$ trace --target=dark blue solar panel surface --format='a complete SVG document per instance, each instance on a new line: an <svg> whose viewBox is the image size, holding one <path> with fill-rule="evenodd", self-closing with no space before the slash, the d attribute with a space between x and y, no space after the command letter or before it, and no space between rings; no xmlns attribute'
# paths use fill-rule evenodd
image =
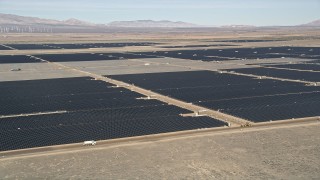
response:
<svg viewBox="0 0 320 180"><path fill-rule="evenodd" d="M219 60L242 59L252 59L275 58L289 57L296 58L308 58L312 59L316 58L320 56L320 47L260 47L258 48L235 48L221 49L193 50L187 50L165 51L147 52L143 52L142 54L162 56L176 58L189 59L194 60L213 61Z"/></svg>
<svg viewBox="0 0 320 180"><path fill-rule="evenodd" d="M269 96L253 97L242 98L236 99L232 99L220 101L210 101L198 103L200 105L221 111L229 114L258 122L273 120L287 119L320 116L320 91L316 92L304 93L289 94Z"/></svg>
<svg viewBox="0 0 320 180"><path fill-rule="evenodd" d="M315 64L320 65L320 60L318 57L318 59L305 62L303 63L308 64Z"/></svg>
<svg viewBox="0 0 320 180"><path fill-rule="evenodd" d="M250 42L269 42L278 41L282 41L280 40L268 40L254 39L249 39L247 40L243 39L241 40L223 40L213 41L216 42L237 42L241 43Z"/></svg>
<svg viewBox="0 0 320 180"><path fill-rule="evenodd" d="M130 42L124 43L86 43L79 44L81 43L75 44L6 44L6 45L19 50L41 49L79 49L96 48L100 48L117 47L136 46L151 46L157 44L157 43L144 42L140 42L134 43ZM1 49L2 46L0 44L0 50L7 50L5 49Z"/></svg>
<svg viewBox="0 0 320 180"><path fill-rule="evenodd" d="M100 48L117 47L136 46L151 46L156 44L158 43L144 42L136 42L138 43L130 42L125 42L123 43L91 43L73 44L45 44L47 45L57 47L64 49L77 49L94 48Z"/></svg>
<svg viewBox="0 0 320 180"><path fill-rule="evenodd" d="M42 61L38 60L37 60L31 57L23 55L0 55L0 64L15 63L37 63Z"/></svg>
<svg viewBox="0 0 320 180"><path fill-rule="evenodd" d="M213 47L228 46L236 46L238 45L224 44L211 44L207 45L192 45L176 46L161 46L161 48L185 48L200 47Z"/></svg>
<svg viewBox="0 0 320 180"><path fill-rule="evenodd" d="M269 67L284 68L291 69L306 70L320 71L320 64L283 64L279 65L264 65Z"/></svg>
<svg viewBox="0 0 320 180"><path fill-rule="evenodd" d="M162 73L144 74L118 75L110 76L112 78L134 84L141 87L152 90L165 95L210 108L257 122L294 118L316 116L320 115L320 102L319 97L320 87L312 86L305 86L304 84L291 82L264 79L260 80L249 77L227 74L223 74L207 71L196 71L194 72L184 72ZM265 105L260 105L261 102L266 103Z"/></svg>
<svg viewBox="0 0 320 180"><path fill-rule="evenodd" d="M12 50L10 48L0 45L0 50Z"/></svg>
<svg viewBox="0 0 320 180"><path fill-rule="evenodd" d="M15 49L21 50L25 50L40 49L59 49L61 48L53 47L41 44L6 44L6 45Z"/></svg>
<svg viewBox="0 0 320 180"><path fill-rule="evenodd" d="M221 74L216 72L204 71L193 71L189 72L179 72L157 73L140 74L120 75L113 75L109 77L111 77L128 83L133 84L144 87L148 89L168 89L188 87L200 87L225 85L226 83L235 84L240 82L244 83L253 81L251 79L244 76L238 76L227 74Z"/></svg>
<svg viewBox="0 0 320 180"><path fill-rule="evenodd" d="M288 70L282 69L264 68L246 68L242 69L230 69L227 71L234 71L239 73L250 74L261 76L266 76L280 78L298 80L312 81L316 81L314 82L320 81L320 72L308 72L302 71Z"/></svg>
<svg viewBox="0 0 320 180"><path fill-rule="evenodd" d="M0 134L1 143L0 150L6 150L46 146L61 144L81 142L85 140L103 140L117 138L136 136L153 134L186 130L224 126L225 124L207 117L195 117L167 116L162 116L143 118L123 118L116 112L112 112L112 114L108 111L91 111L84 113L80 112L55 115L36 116L32 117L8 118L4 120L0 121L0 125L1 129Z"/></svg>
<svg viewBox="0 0 320 180"><path fill-rule="evenodd" d="M318 87L310 86L311 87L302 86L299 84L292 83L292 84L287 83L283 83L280 81L275 81L271 82L262 80L262 81L253 80L252 83L227 84L219 86L206 87L183 88L162 90L157 90L157 92L190 102L194 102L195 103L208 100L208 99L221 100L225 100L237 98L250 97L254 97L261 96L278 94L295 93L305 92L316 91L320 90Z"/></svg>
<svg viewBox="0 0 320 180"><path fill-rule="evenodd" d="M73 78L45 80L36 80L17 82L0 82L0 98L2 106L0 109L0 115L24 114L53 111L62 111L60 110L74 111L96 109L116 108L127 107L136 107L157 105L161 105L161 102L153 100L144 100L136 99L142 96L141 95L123 88L112 88L110 84L100 81L95 81L87 77L81 78Z"/></svg>
<svg viewBox="0 0 320 180"><path fill-rule="evenodd" d="M98 140L127 137L160 133L203 128L225 126L223 122L209 118L203 117L196 118L179 116L179 114L190 113L192 112L172 105L168 105L156 100L148 100L138 99L141 95L123 88L113 88L111 84L105 82L93 80L91 77L82 77L78 78L69 78L42 80L38 80L7 82L0 82L0 115L12 115L45 112L53 112L67 110L67 113L50 114L19 117L12 117L2 118L0 122L0 139L1 143L0 150L8 150L80 142L93 139Z"/></svg>
<svg viewBox="0 0 320 180"><path fill-rule="evenodd" d="M59 96L67 94L71 95L74 94L90 94L102 92L110 92L121 91L121 88L112 88L112 85L106 82L93 80L92 78L88 77L80 77L78 78L70 78L52 79L36 80L18 81L14 81L0 82L1 86L0 87L0 99L7 98L18 98L16 99L25 98L42 97Z"/></svg>
<svg viewBox="0 0 320 180"><path fill-rule="evenodd" d="M80 53L78 54L50 54L36 55L36 57L40 57L42 59L53 62L62 62L81 61L93 61L112 60L120 60L131 59L150 58L155 58L158 56L153 56L136 54L118 53Z"/></svg>

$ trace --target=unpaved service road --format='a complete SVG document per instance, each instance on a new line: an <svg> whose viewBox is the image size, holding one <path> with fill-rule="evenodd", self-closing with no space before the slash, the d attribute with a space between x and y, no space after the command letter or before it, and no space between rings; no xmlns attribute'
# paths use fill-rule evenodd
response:
<svg viewBox="0 0 320 180"><path fill-rule="evenodd" d="M0 159L0 173L1 179L106 179L219 179L320 179L320 123L312 123L299 126L281 127L253 131L245 129L241 131L235 132L216 134L210 134L192 137L188 137L150 142L129 143L118 146L98 146L94 148L86 147L73 151L62 151L45 154L20 156L4 158Z"/></svg>

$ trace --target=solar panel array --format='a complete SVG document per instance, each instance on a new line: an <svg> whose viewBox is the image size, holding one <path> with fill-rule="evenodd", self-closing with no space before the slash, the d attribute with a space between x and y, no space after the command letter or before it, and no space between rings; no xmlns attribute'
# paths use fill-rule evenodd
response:
<svg viewBox="0 0 320 180"><path fill-rule="evenodd" d="M158 56L146 55L139 54L119 53L78 53L76 54L48 54L36 55L36 57L39 57L46 60L53 62L63 62L82 61L92 61L111 60L118 60L133 59L150 58L154 58Z"/></svg>
<svg viewBox="0 0 320 180"><path fill-rule="evenodd" d="M238 45L226 44L211 44L207 45L188 45L172 46L161 46L161 48L190 48L205 47L221 47L226 46L224 47L229 46L236 46Z"/></svg>
<svg viewBox="0 0 320 180"><path fill-rule="evenodd" d="M113 60L121 60L132 59L151 58L155 58L158 56L148 55L139 54L119 53L79 53L75 54L50 54L34 55L34 57L32 57L25 55L0 55L0 64L21 63L38 63L43 62L39 59L35 58L40 58L48 61L55 62L61 62L92 61Z"/></svg>
<svg viewBox="0 0 320 180"><path fill-rule="evenodd" d="M12 50L10 48L0 45L0 50Z"/></svg>
<svg viewBox="0 0 320 180"><path fill-rule="evenodd" d="M318 59L305 62L303 63L310 64L314 64L319 65L320 63L320 58L318 58Z"/></svg>
<svg viewBox="0 0 320 180"><path fill-rule="evenodd" d="M255 39L247 39L249 40L244 39L240 40L242 39L238 40L223 40L213 41L216 42L230 42L239 43L254 42L268 42L283 41L281 40L269 40Z"/></svg>
<svg viewBox="0 0 320 180"><path fill-rule="evenodd" d="M155 45L158 43L145 42L141 42L133 43L129 42L126 42L122 43L87 43L67 44L6 44L6 45L15 49L22 50L42 49L79 49L96 48L100 48L117 47L136 46L150 46ZM8 49L0 49L1 50L6 50Z"/></svg>
<svg viewBox="0 0 320 180"><path fill-rule="evenodd" d="M227 60L238 59L251 59L276 58L280 58L284 57L289 58L308 58L312 59L320 57L320 47L282 47L270 47L248 48L235 48L221 49L187 50L166 51L144 52L139 54L153 55L160 56L176 58L188 59L192 60L213 61Z"/></svg>
<svg viewBox="0 0 320 180"><path fill-rule="evenodd" d="M0 150L5 150L18 149L42 146L47 146L61 144L75 143L93 139L96 140L112 139L116 138L137 136L144 135L178 131L221 126L225 124L207 117L190 117L168 116L152 117L139 119L135 119L107 118L103 116L108 112L96 112L92 111L89 113L70 113L58 115L51 115L30 117L14 118L9 118L1 121L1 127L5 127L0 132L2 145ZM86 122L82 120L86 118Z"/></svg>
<svg viewBox="0 0 320 180"><path fill-rule="evenodd" d="M299 118L320 115L320 101L319 97L320 87L312 86L305 86L304 84L291 82L263 79L254 79L250 77L227 74L208 71L192 71L190 72L182 72L162 73L144 74L116 75L110 76L112 78L139 86L144 88L149 89L168 96L209 108L256 122L260 122L272 120L278 120L292 118Z"/></svg>
<svg viewBox="0 0 320 180"><path fill-rule="evenodd" d="M301 80L315 82L320 81L320 72L314 72L298 71L282 69L265 68L261 67L259 68L253 68L233 69L228 69L228 71L233 71L239 73L247 74L251 74L259 76L264 76L280 78L296 80Z"/></svg>
<svg viewBox="0 0 320 180"><path fill-rule="evenodd" d="M320 64L307 64L303 63L305 64L282 64L278 65L280 64L267 65L267 67L272 67L281 68L292 69L303 70L320 71Z"/></svg>
<svg viewBox="0 0 320 180"><path fill-rule="evenodd" d="M0 151L79 142L86 140L101 140L204 128L217 127L226 125L225 123L208 117L183 117L178 114L191 113L187 110L155 100L140 99L141 95L123 88L115 88L109 83L94 80L88 76L78 78L70 78L4 82L0 82L0 117ZM153 73L145 74L113 75L109 77L132 84L178 99L256 122L316 116L320 116L320 87L314 86L306 86L300 83L266 79L256 79L251 77L208 71L192 71L188 72ZM278 47L208 49L203 48L215 46L235 46L224 44L208 45L164 46L164 48L203 47L197 50L182 50L128 53L88 53L66 54L41 54L35 56L48 61L57 62L116 60L166 57L208 61L217 61L246 59L279 58L284 57L314 59L303 64L281 64L269 63L261 64L260 68L233 69L227 70L246 74L307 81L320 81L319 72L311 72L319 70L320 47L292 47L286 46ZM8 44L13 48L22 50L37 49L76 49L155 45L156 43L141 42L143 43L95 43L61 44ZM1 55L0 64L11 63L41 63L39 59L23 55ZM216 42L265 42L265 40L230 40ZM5 46L0 45L0 50L8 50ZM298 71L299 69L313 71ZM45 114L37 114L41 112Z"/></svg>
<svg viewBox="0 0 320 180"><path fill-rule="evenodd" d="M266 96L252 97L243 98L226 100L222 101L209 101L198 103L200 105L215 109L219 109L220 111L225 112L229 114L258 122L287 119L309 117L314 117L320 115L320 91L310 92L290 94L278 94Z"/></svg>
<svg viewBox="0 0 320 180"><path fill-rule="evenodd" d="M17 63L36 63L41 62L41 61L29 56L23 55L0 55L0 64Z"/></svg>
<svg viewBox="0 0 320 180"><path fill-rule="evenodd" d="M8 46L15 49L20 50L26 50L41 49L61 49L57 47L53 47L41 44L7 44L7 46Z"/></svg>
<svg viewBox="0 0 320 180"><path fill-rule="evenodd" d="M139 99L141 95L123 88L114 88L111 84L101 81L94 80L89 77L80 77L78 78L70 78L5 82L0 82L0 99L1 103L0 112L0 116L7 116L0 119L0 150L8 150L80 142L87 140L101 140L126 137L195 129L224 126L226 123L207 117L183 117L178 114L192 112L172 105L168 105L156 100L149 100ZM14 116L12 115L29 114L28 116ZM47 114L42 115L36 114L40 112Z"/></svg>

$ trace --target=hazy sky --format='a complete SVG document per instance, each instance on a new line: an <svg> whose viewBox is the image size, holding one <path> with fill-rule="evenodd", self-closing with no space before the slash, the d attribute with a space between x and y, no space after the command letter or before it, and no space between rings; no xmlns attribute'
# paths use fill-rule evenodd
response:
<svg viewBox="0 0 320 180"><path fill-rule="evenodd" d="M320 18L320 0L49 0L0 0L0 13L4 13L55 19L64 20L70 18L74 18L99 23L107 23L113 21L150 19L153 20L162 20L183 21L205 25L224 25L235 24L258 25L293 25L306 23Z"/></svg>

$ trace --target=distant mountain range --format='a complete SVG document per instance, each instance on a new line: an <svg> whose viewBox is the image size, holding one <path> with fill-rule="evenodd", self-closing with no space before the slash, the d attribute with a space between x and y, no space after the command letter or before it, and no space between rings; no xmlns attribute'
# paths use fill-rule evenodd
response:
<svg viewBox="0 0 320 180"><path fill-rule="evenodd" d="M118 21L112 22L106 25L113 27L200 27L200 26L195 24L178 21L179 22L174 22L166 20L161 21L145 20L139 20L135 21Z"/></svg>
<svg viewBox="0 0 320 180"><path fill-rule="evenodd" d="M54 27L84 27L93 29L96 28L105 28L109 27L122 28L128 27L129 28L180 28L201 27L205 27L198 25L194 24L180 21L176 22L166 20L160 21L147 20L127 21L117 21L106 24L97 24L76 19L72 18L67 20L60 21L60 20L45 19L34 17L28 17L9 14L4 14L0 13L0 26L29 26L36 27L43 26L51 28ZM249 28L255 26L239 25L229 25L220 27L227 28ZM320 26L320 19L315 21L305 24L298 26Z"/></svg>
<svg viewBox="0 0 320 180"><path fill-rule="evenodd" d="M63 21L49 19L45 19L34 17L29 17L14 15L8 14L4 14L0 13L0 25L56 25L54 26L59 25L78 26L92 26L96 25L92 23L79 20L73 18Z"/></svg>
<svg viewBox="0 0 320 180"><path fill-rule="evenodd" d="M252 28L256 26L251 25L225 25L223 26L219 26L222 28Z"/></svg>
<svg viewBox="0 0 320 180"><path fill-rule="evenodd" d="M309 23L301 25L302 26L319 26L320 28L320 19L313 21Z"/></svg>
<svg viewBox="0 0 320 180"><path fill-rule="evenodd" d="M18 25L31 26L35 25L56 26L88 26L92 27L93 26L97 26L102 27L100 26L111 27L165 27L178 27L199 27L199 25L178 21L180 22L166 21L168 20L158 21L148 20L126 21L117 21L106 24L96 24L76 19L72 18L67 20L62 21L49 19L45 19L34 17L28 17L8 14L4 14L0 13L0 25Z"/></svg>

